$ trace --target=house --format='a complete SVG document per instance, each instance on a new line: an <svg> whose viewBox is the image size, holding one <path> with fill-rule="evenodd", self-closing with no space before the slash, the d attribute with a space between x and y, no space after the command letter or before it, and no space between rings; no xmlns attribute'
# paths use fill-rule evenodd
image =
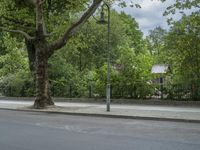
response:
<svg viewBox="0 0 200 150"><path fill-rule="evenodd" d="M163 84L165 83L165 79L164 74L168 73L170 70L170 69L169 65L163 64L156 64L152 66L151 72L152 74L156 74L157 76L153 81L152 79L152 83L155 84L159 85L160 87L159 91L158 89L155 89L155 93L158 94L156 93L161 93L158 95L160 95L162 100L163 96Z"/></svg>

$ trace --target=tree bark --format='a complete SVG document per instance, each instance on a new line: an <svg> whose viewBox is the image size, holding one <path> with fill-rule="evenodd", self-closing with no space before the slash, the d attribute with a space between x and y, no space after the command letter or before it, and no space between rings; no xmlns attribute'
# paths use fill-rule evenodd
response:
<svg viewBox="0 0 200 150"><path fill-rule="evenodd" d="M36 55L35 57L36 54L34 40L27 40L26 38L25 42L27 50L29 62L29 68L32 74L33 73L34 75L35 71L35 61L36 57L35 59Z"/></svg>
<svg viewBox="0 0 200 150"><path fill-rule="evenodd" d="M47 42L45 39L45 29L43 9L43 2L45 1L39 0L35 0L36 14L36 29L35 48L35 65L36 89L36 98L34 104L34 108L38 109L42 109L48 106L53 105L54 105L54 103L50 95L49 83L48 76L48 63L49 47Z"/></svg>
<svg viewBox="0 0 200 150"><path fill-rule="evenodd" d="M41 109L51 105L54 105L54 103L50 95L49 81L48 78L48 49L47 42L45 41L37 41L35 45L36 51L36 60L35 64L36 70L36 98L34 104L34 108L39 109Z"/></svg>

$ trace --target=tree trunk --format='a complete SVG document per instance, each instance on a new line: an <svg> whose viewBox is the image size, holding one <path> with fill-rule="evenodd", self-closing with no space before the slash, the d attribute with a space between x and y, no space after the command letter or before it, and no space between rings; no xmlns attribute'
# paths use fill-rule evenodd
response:
<svg viewBox="0 0 200 150"><path fill-rule="evenodd" d="M34 105L34 108L39 109L45 108L47 106L54 105L54 103L50 95L49 83L48 76L48 54L47 56L48 51L48 47L45 41L38 41L35 43L36 53L36 61L35 65L36 69L36 97Z"/></svg>
<svg viewBox="0 0 200 150"><path fill-rule="evenodd" d="M33 40L26 40L25 42L27 49L28 56L29 62L29 68L32 74L33 73L35 72L35 45Z"/></svg>

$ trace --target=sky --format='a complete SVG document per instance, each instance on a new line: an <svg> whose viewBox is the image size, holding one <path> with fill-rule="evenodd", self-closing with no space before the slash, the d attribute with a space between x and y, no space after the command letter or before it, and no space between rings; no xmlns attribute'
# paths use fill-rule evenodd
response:
<svg viewBox="0 0 200 150"><path fill-rule="evenodd" d="M139 8L130 8L132 7L121 8L117 6L114 6L114 8L118 11L123 11L128 14L129 14L136 19L136 20L139 24L140 29L141 29L144 34L144 36L148 35L148 31L153 29L159 26L163 28L168 30L169 28L168 24L167 23L167 17L171 17L169 16L163 16L163 13L167 7L168 6L171 4L173 4L175 0L168 0L164 3L163 3L158 0L136 0L141 6L143 8L137 9ZM176 14L172 16L176 20L180 19L180 14ZM192 11L190 10L185 12L188 14ZM129 2L130 4L130 0L126 0L128 4Z"/></svg>

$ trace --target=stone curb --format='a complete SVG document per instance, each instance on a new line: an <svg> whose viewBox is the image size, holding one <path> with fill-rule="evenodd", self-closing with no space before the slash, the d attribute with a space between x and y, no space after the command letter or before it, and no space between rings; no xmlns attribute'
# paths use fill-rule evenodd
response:
<svg viewBox="0 0 200 150"><path fill-rule="evenodd" d="M57 114L70 115L81 116L98 117L112 118L129 119L145 120L160 121L165 121L176 122L193 123L200 123L200 120L188 119L172 118L153 117L137 116L120 115L106 114L94 114L90 113L70 112L66 112L52 111L44 110L46 111L41 110L27 109L5 108L0 108L0 110L9 110L14 111L31 112L36 112L52 114Z"/></svg>

